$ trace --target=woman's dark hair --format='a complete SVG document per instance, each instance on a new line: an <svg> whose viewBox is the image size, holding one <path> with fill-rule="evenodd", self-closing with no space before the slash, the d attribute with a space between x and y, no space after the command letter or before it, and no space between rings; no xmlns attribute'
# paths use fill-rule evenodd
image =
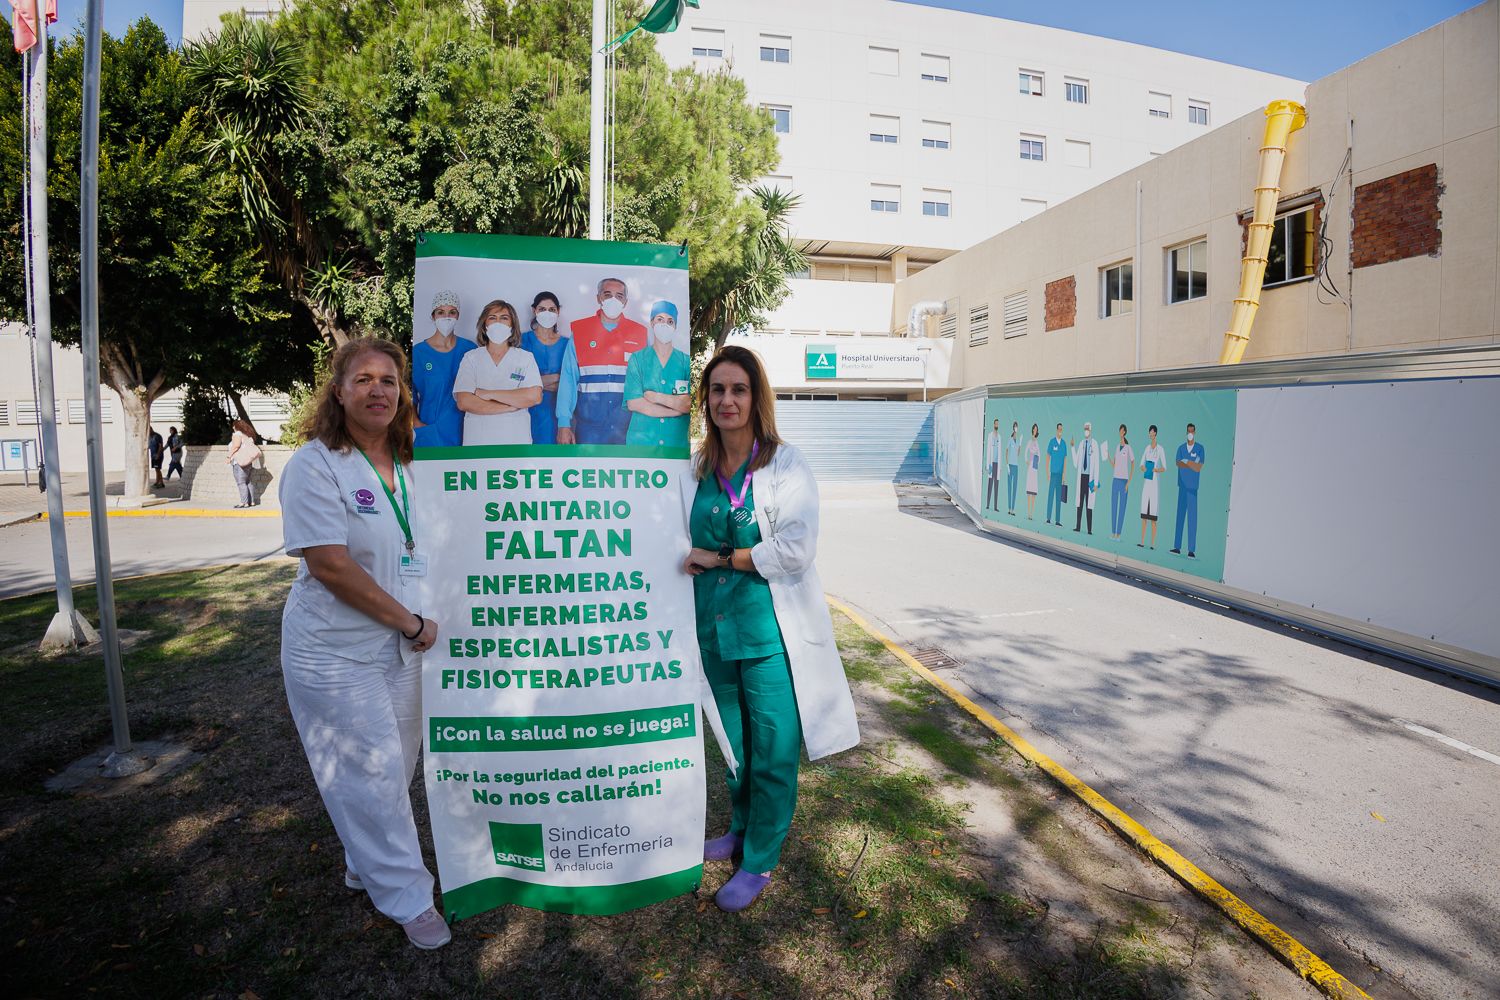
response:
<svg viewBox="0 0 1500 1000"><path fill-rule="evenodd" d="M1157 433L1158 429L1156 425L1152 424L1149 428L1149 431L1153 433Z"/></svg>
<svg viewBox="0 0 1500 1000"><path fill-rule="evenodd" d="M1033 436L1039 436L1039 425L1034 422L1031 426L1031 431Z"/></svg>
<svg viewBox="0 0 1500 1000"><path fill-rule="evenodd" d="M531 308L534 313L538 305L544 301L551 301L560 311L560 300L555 294L548 291L540 291L535 296L531 304Z"/></svg>
<svg viewBox="0 0 1500 1000"><path fill-rule="evenodd" d="M728 345L720 349L707 364L702 374L698 390L698 404L704 422L705 436L696 457L695 473L699 479L704 479L719 467L725 455L721 434L712 417L709 404L709 391L714 371L725 363L735 364L746 372L751 390L751 427L753 438L760 446L748 471L755 471L768 465L782 441L775 428L774 394L762 363L755 353L743 347Z"/></svg>
<svg viewBox="0 0 1500 1000"><path fill-rule="evenodd" d="M336 387L343 383L360 357L367 353L382 353L395 364L399 395L395 414L387 430L391 450L399 462L409 463L413 458L414 414L405 353L393 342L372 337L361 337L350 340L336 350L330 359L330 375L318 389L315 406L303 423L301 434L304 440L318 439L329 449L346 453L354 443L346 428L344 408L337 396Z"/></svg>
<svg viewBox="0 0 1500 1000"><path fill-rule="evenodd" d="M1119 430L1122 432L1124 443L1128 445L1128 435L1127 428L1125 424L1120 424Z"/></svg>

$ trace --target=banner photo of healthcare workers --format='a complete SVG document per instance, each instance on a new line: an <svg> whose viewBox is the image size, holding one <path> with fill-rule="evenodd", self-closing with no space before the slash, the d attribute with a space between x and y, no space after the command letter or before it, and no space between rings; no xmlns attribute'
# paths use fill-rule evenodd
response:
<svg viewBox="0 0 1500 1000"><path fill-rule="evenodd" d="M977 462L982 514L987 520L1222 583L1236 422L1235 389L994 398L987 400Z"/></svg>
<svg viewBox="0 0 1500 1000"><path fill-rule="evenodd" d="M423 661L424 771L445 916L452 921L508 903L561 912L609 915L691 892L701 883L706 804L700 696L706 690L697 643L693 580L680 569L689 551L679 480L688 466L686 401L690 390L687 357L688 257L679 247L529 238L428 234L418 249L413 360L422 398L452 396L457 409L425 408L414 465L424 525L422 606L442 631Z"/></svg>
<svg viewBox="0 0 1500 1000"><path fill-rule="evenodd" d="M417 448L474 445L627 445L673 448L687 454L691 389L687 254L685 247L487 235L425 233L417 245L412 345L412 388L418 416Z"/></svg>

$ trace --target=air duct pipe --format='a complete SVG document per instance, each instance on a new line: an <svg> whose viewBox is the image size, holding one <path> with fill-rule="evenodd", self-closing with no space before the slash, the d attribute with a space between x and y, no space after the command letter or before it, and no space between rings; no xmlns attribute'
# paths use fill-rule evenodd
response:
<svg viewBox="0 0 1500 1000"><path fill-rule="evenodd" d="M1253 217L1249 227L1246 253L1243 258L1239 295L1235 298L1230 327L1226 332L1220 358L1220 365L1238 364L1243 357L1259 305L1270 244L1280 193L1280 178L1290 133L1303 127L1306 120L1305 107L1293 101L1273 101L1265 110L1266 124L1254 201Z"/></svg>
<svg viewBox="0 0 1500 1000"><path fill-rule="evenodd" d="M925 321L927 317L935 315L940 316L947 314L948 308L945 302L933 300L915 302L910 308L907 329L907 337L926 337Z"/></svg>

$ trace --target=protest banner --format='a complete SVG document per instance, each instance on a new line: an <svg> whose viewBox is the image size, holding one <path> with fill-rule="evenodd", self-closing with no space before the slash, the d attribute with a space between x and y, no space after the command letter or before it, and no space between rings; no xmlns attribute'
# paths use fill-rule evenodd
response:
<svg viewBox="0 0 1500 1000"><path fill-rule="evenodd" d="M625 445L617 435L605 444L466 444L418 448L414 465L422 508L425 612L440 623L441 638L424 659L425 777L445 913L451 921L507 903L572 913L613 914L693 890L701 880L705 798L699 700L703 693L691 579L680 569L689 549L677 481L688 460L685 444L670 446ZM687 256L679 247L429 233L418 248L416 314L427 325L426 303L455 299L471 330L486 302L531 303L541 290L555 296L566 337L589 337L594 351L610 348L608 337L645 329L649 308L672 302L687 323ZM575 384L617 390L622 381L585 374ZM600 301L609 295L626 300L610 317ZM514 356L501 352L497 370L515 370ZM595 374L610 377L617 366L600 363Z"/></svg>

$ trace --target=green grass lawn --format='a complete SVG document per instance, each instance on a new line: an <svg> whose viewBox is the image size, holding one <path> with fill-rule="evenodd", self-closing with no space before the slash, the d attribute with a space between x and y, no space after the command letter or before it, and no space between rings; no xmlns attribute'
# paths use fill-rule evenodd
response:
<svg viewBox="0 0 1500 1000"><path fill-rule="evenodd" d="M775 882L764 901L740 917L718 913L709 896L733 871L727 864L709 864L702 892L615 917L573 917L509 907L457 923L451 947L421 954L361 896L342 887L342 851L318 798L287 709L279 672L279 616L293 567L276 562L127 581L118 586L120 627L142 634L127 655L127 683L135 738L183 740L204 756L194 765L144 790L104 799L46 792L44 779L110 740L103 674L98 658L41 658L30 651L55 607L45 596L0 602L0 738L8 751L0 765L0 942L7 996L275 997L1033 997L1088 998L1198 995L1193 963L1174 908L1108 899L1091 934L1070 934L1048 916L1049 903L974 849L964 800L999 795L1029 826L1028 836L1064 870L1080 848L1054 814L1045 783L862 633L840 620L839 637L870 740L860 749L803 769L797 819ZM1186 917L1196 957L1200 938L1227 941L1220 923L1199 913ZM710 779L710 831L728 824L723 783ZM420 830L428 827L420 777L413 791ZM94 620L92 590L78 590L79 607ZM723 766L709 740L710 774Z"/></svg>

